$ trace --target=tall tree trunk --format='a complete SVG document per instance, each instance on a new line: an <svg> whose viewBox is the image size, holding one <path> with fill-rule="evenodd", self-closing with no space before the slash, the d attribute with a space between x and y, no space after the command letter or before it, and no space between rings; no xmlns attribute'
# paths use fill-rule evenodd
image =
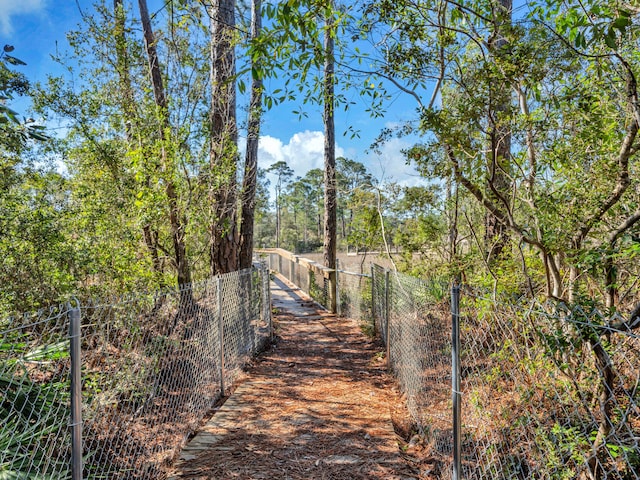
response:
<svg viewBox="0 0 640 480"><path fill-rule="evenodd" d="M261 105L263 84L260 75L253 75L249 112L247 141L242 193L242 212L240 228L240 261L238 266L242 269L250 267L252 263L254 230L255 206L255 200L257 184L257 166L260 126L262 109ZM258 38L261 28L261 0L253 0L251 7L252 22L251 27L251 38L254 40ZM260 63L259 59L254 62L252 71L260 72Z"/></svg>
<svg viewBox="0 0 640 480"><path fill-rule="evenodd" d="M325 62L324 67L324 125L325 134L324 145L324 176L325 190L324 201L325 205L324 226L324 265L331 269L336 269L337 233L337 210L336 199L337 193L336 174L335 139L334 108L335 101L334 88L335 84L334 39L335 28L333 18L325 18L324 45ZM330 275L329 288L329 311L336 312L336 294L335 271ZM333 1L329 1L329 8L333 9Z"/></svg>
<svg viewBox="0 0 640 480"><path fill-rule="evenodd" d="M129 68L129 61L126 44L125 25L125 14L123 0L114 0L114 36L116 48L116 66L122 95L119 98L124 121L127 144L130 150L139 122L135 107L135 100ZM162 264L158 251L158 232L149 223L142 226L144 242L151 258L154 275L161 286L163 285ZM147 178L146 183L150 183Z"/></svg>
<svg viewBox="0 0 640 480"><path fill-rule="evenodd" d="M165 192L169 206L169 222L174 251L174 260L177 272L178 285L183 286L191 283L191 273L186 253L185 234L181 219L181 214L178 202L178 196L175 183L172 178L174 169L165 145L167 140L166 135L170 130L169 111L166 97L152 28L146 0L138 0L147 56L157 112L159 119L159 139L162 145L161 149L162 165L167 173L164 179L165 183Z"/></svg>
<svg viewBox="0 0 640 480"><path fill-rule="evenodd" d="M446 187L446 203L448 206L448 227L449 233L448 237L449 245L448 260L450 264L454 264L457 259L458 224L458 210L459 194L456 180L453 174L447 178Z"/></svg>
<svg viewBox="0 0 640 480"><path fill-rule="evenodd" d="M511 183L508 174L510 168L511 152L511 135L510 130L504 123L504 117L510 106L510 88L505 82L501 82L494 91L490 85L489 112L489 153L487 161L488 174L487 183L491 196L501 208L508 210L510 206L509 202ZM485 222L485 245L487 260L490 263L500 257L508 241L507 228L492 212L487 212ZM512 0L498 0L496 9L494 30L488 46L490 52L494 57L502 54L507 42L501 29L510 27L512 12Z"/></svg>
<svg viewBox="0 0 640 480"><path fill-rule="evenodd" d="M237 137L236 114L235 65L234 38L235 30L235 0L219 0L209 6L211 46L211 101L210 120L211 136L210 151L211 185L210 197L212 204L212 223L210 229L211 238L210 253L211 273L215 275L238 270L239 264L239 235L237 223Z"/></svg>

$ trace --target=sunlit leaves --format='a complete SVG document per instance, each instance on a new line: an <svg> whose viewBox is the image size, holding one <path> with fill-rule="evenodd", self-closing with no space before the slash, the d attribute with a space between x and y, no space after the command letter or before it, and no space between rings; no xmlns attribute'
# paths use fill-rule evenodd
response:
<svg viewBox="0 0 640 480"><path fill-rule="evenodd" d="M566 37L576 48L584 50L593 46L603 45L613 50L617 50L623 41L628 29L632 26L633 20L631 12L614 4L592 0L590 1L572 1L566 2L548 1L546 6L538 6L533 10L534 14L544 18L553 24L559 34Z"/></svg>
<svg viewBox="0 0 640 480"><path fill-rule="evenodd" d="M27 64L21 60L8 54L14 50L13 46L5 45L0 55L0 148L10 153L16 153L23 149L29 140L44 141L48 139L43 126L38 124L32 119L20 119L19 114L6 104L15 98L14 97L28 94L30 86L25 76L15 71L8 66L22 66Z"/></svg>
<svg viewBox="0 0 640 480"><path fill-rule="evenodd" d="M0 296L0 311L23 311L40 307L59 300L63 295L68 293L75 287L71 270L77 265L75 256L69 241L69 232L67 228L71 219L66 182L58 173L28 169L22 172L17 172L0 188L0 255L3 259L0 269L0 280L3 286Z"/></svg>

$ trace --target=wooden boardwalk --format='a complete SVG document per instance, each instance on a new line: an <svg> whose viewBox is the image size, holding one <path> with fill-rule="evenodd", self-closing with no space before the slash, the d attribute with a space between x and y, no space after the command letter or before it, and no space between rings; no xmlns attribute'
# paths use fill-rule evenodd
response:
<svg viewBox="0 0 640 480"><path fill-rule="evenodd" d="M363 336L354 322L328 314L297 290L285 284L281 277L272 281L272 303L277 312L275 316L277 343L248 369L246 378L184 449L172 479L277 479L281 480L336 479L371 479L402 480L417 479L400 454L390 415L390 408L399 401L391 379L386 373L380 346Z"/></svg>

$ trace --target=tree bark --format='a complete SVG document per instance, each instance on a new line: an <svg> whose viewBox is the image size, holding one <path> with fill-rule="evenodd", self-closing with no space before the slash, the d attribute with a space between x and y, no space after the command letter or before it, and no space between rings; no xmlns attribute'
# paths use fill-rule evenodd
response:
<svg viewBox="0 0 640 480"><path fill-rule="evenodd" d="M211 99L210 122L211 133L210 152L210 200L212 204L212 216L210 230L210 257L211 273L214 275L239 270L239 248L240 242L237 221L237 140L234 39L235 29L235 0L221 0L209 6L211 44L210 48L211 60Z"/></svg>
<svg viewBox="0 0 640 480"><path fill-rule="evenodd" d="M337 235L337 211L336 198L337 194L335 144L335 130L334 115L335 97L334 93L335 79L334 42L335 29L332 18L325 18L324 47L325 60L324 67L324 114L323 118L325 134L324 143L324 181L325 187L324 244L324 265L331 269L336 269ZM335 272L329 278L329 308L331 312L336 312L336 295ZM330 2L331 9L334 2Z"/></svg>
<svg viewBox="0 0 640 480"><path fill-rule="evenodd" d="M263 85L260 75L260 61L256 60L251 71L257 71L259 75L254 75L252 79L251 95L249 111L247 142L242 192L242 212L240 228L240 254L239 267L242 269L250 267L252 263L255 209L255 200L257 184L257 171L258 151L262 108L261 106ZM251 36L253 40L257 39L262 28L261 15L261 0L253 0L251 7L252 22L251 27Z"/></svg>
<svg viewBox="0 0 640 480"><path fill-rule="evenodd" d="M511 182L508 175L511 158L511 133L509 128L504 125L504 117L510 106L509 86L502 81L493 92L490 85L489 114L488 118L490 129L489 153L487 161L488 175L487 186L497 204L506 209L510 208L508 200L511 188ZM492 212L487 212L485 220L485 245L487 261L489 264L500 257L508 241L507 228ZM500 29L511 24L512 6L512 0L499 0L497 8L496 21L492 35L488 43L488 48L491 55L496 56L500 55L506 46L507 41Z"/></svg>
<svg viewBox="0 0 640 480"><path fill-rule="evenodd" d="M165 180L165 192L169 206L169 219L171 235L174 249L174 260L177 272L178 285L183 286L191 283L191 273L186 253L185 234L181 219L181 214L178 202L178 196L175 183L172 179L173 170L165 144L167 140L166 136L170 129L169 112L155 42L146 0L138 0L147 56L157 112L159 119L159 139L162 145L161 149L162 165L167 173Z"/></svg>
<svg viewBox="0 0 640 480"><path fill-rule="evenodd" d="M611 358L604 345L605 340L605 336L601 335L599 336L590 332L590 342L595 359L597 368L600 378L600 390L599 399L600 412L599 427L593 443L591 456L588 461L590 472L590 479L595 480L605 478L606 474L598 456L605 443L608 436L614 426L613 414L616 403L615 392L615 380L616 376Z"/></svg>
<svg viewBox="0 0 640 480"><path fill-rule="evenodd" d="M447 177L446 186L446 204L448 207L447 211L448 229L448 260L450 264L454 264L457 259L458 221L458 210L459 194L456 180L454 174ZM451 213L451 207L453 203L453 210Z"/></svg>
<svg viewBox="0 0 640 480"><path fill-rule="evenodd" d="M276 231L276 248L280 248L280 239L281 219L280 196L280 188L278 185L276 188Z"/></svg>
<svg viewBox="0 0 640 480"><path fill-rule="evenodd" d="M123 116L127 143L130 148L139 123L135 108L135 99L133 91L129 67L129 61L126 44L125 25L125 14L123 0L114 0L114 34L116 57L116 67L122 94L119 98L121 111ZM145 245L151 258L153 270L159 284L163 286L162 271L162 264L158 252L158 231L146 223L142 228ZM146 183L150 183L147 178Z"/></svg>

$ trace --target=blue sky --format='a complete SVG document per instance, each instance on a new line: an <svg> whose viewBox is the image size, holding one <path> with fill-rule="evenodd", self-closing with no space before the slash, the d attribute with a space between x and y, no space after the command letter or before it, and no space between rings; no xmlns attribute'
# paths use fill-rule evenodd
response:
<svg viewBox="0 0 640 480"><path fill-rule="evenodd" d="M60 75L64 73L59 65L51 59L51 55L68 50L65 33L81 22L79 8L88 11L92 10L92 0L0 0L0 42L15 46L14 55L28 64L20 69L31 81L45 81L48 74ZM408 139L392 139L379 154L366 151L382 128L410 119L414 114L415 102L407 96L400 96L394 102L384 118L373 119L365 112L362 102L355 98L356 106L347 112L341 110L336 112L336 124L337 154L362 162L379 181L398 181L404 184L417 184L422 183L412 167L406 166L400 151L412 145ZM307 109L308 118L300 120L293 112L299 103L279 105L267 113L263 126L259 159L261 167L267 167L276 161L285 160L300 177L311 168L323 168L322 150L323 146L321 107L311 106ZM360 132L360 139L342 135L350 125ZM149 9L153 13L163 4L156 0L149 0ZM20 102L14 105L19 112L24 113L24 105Z"/></svg>

